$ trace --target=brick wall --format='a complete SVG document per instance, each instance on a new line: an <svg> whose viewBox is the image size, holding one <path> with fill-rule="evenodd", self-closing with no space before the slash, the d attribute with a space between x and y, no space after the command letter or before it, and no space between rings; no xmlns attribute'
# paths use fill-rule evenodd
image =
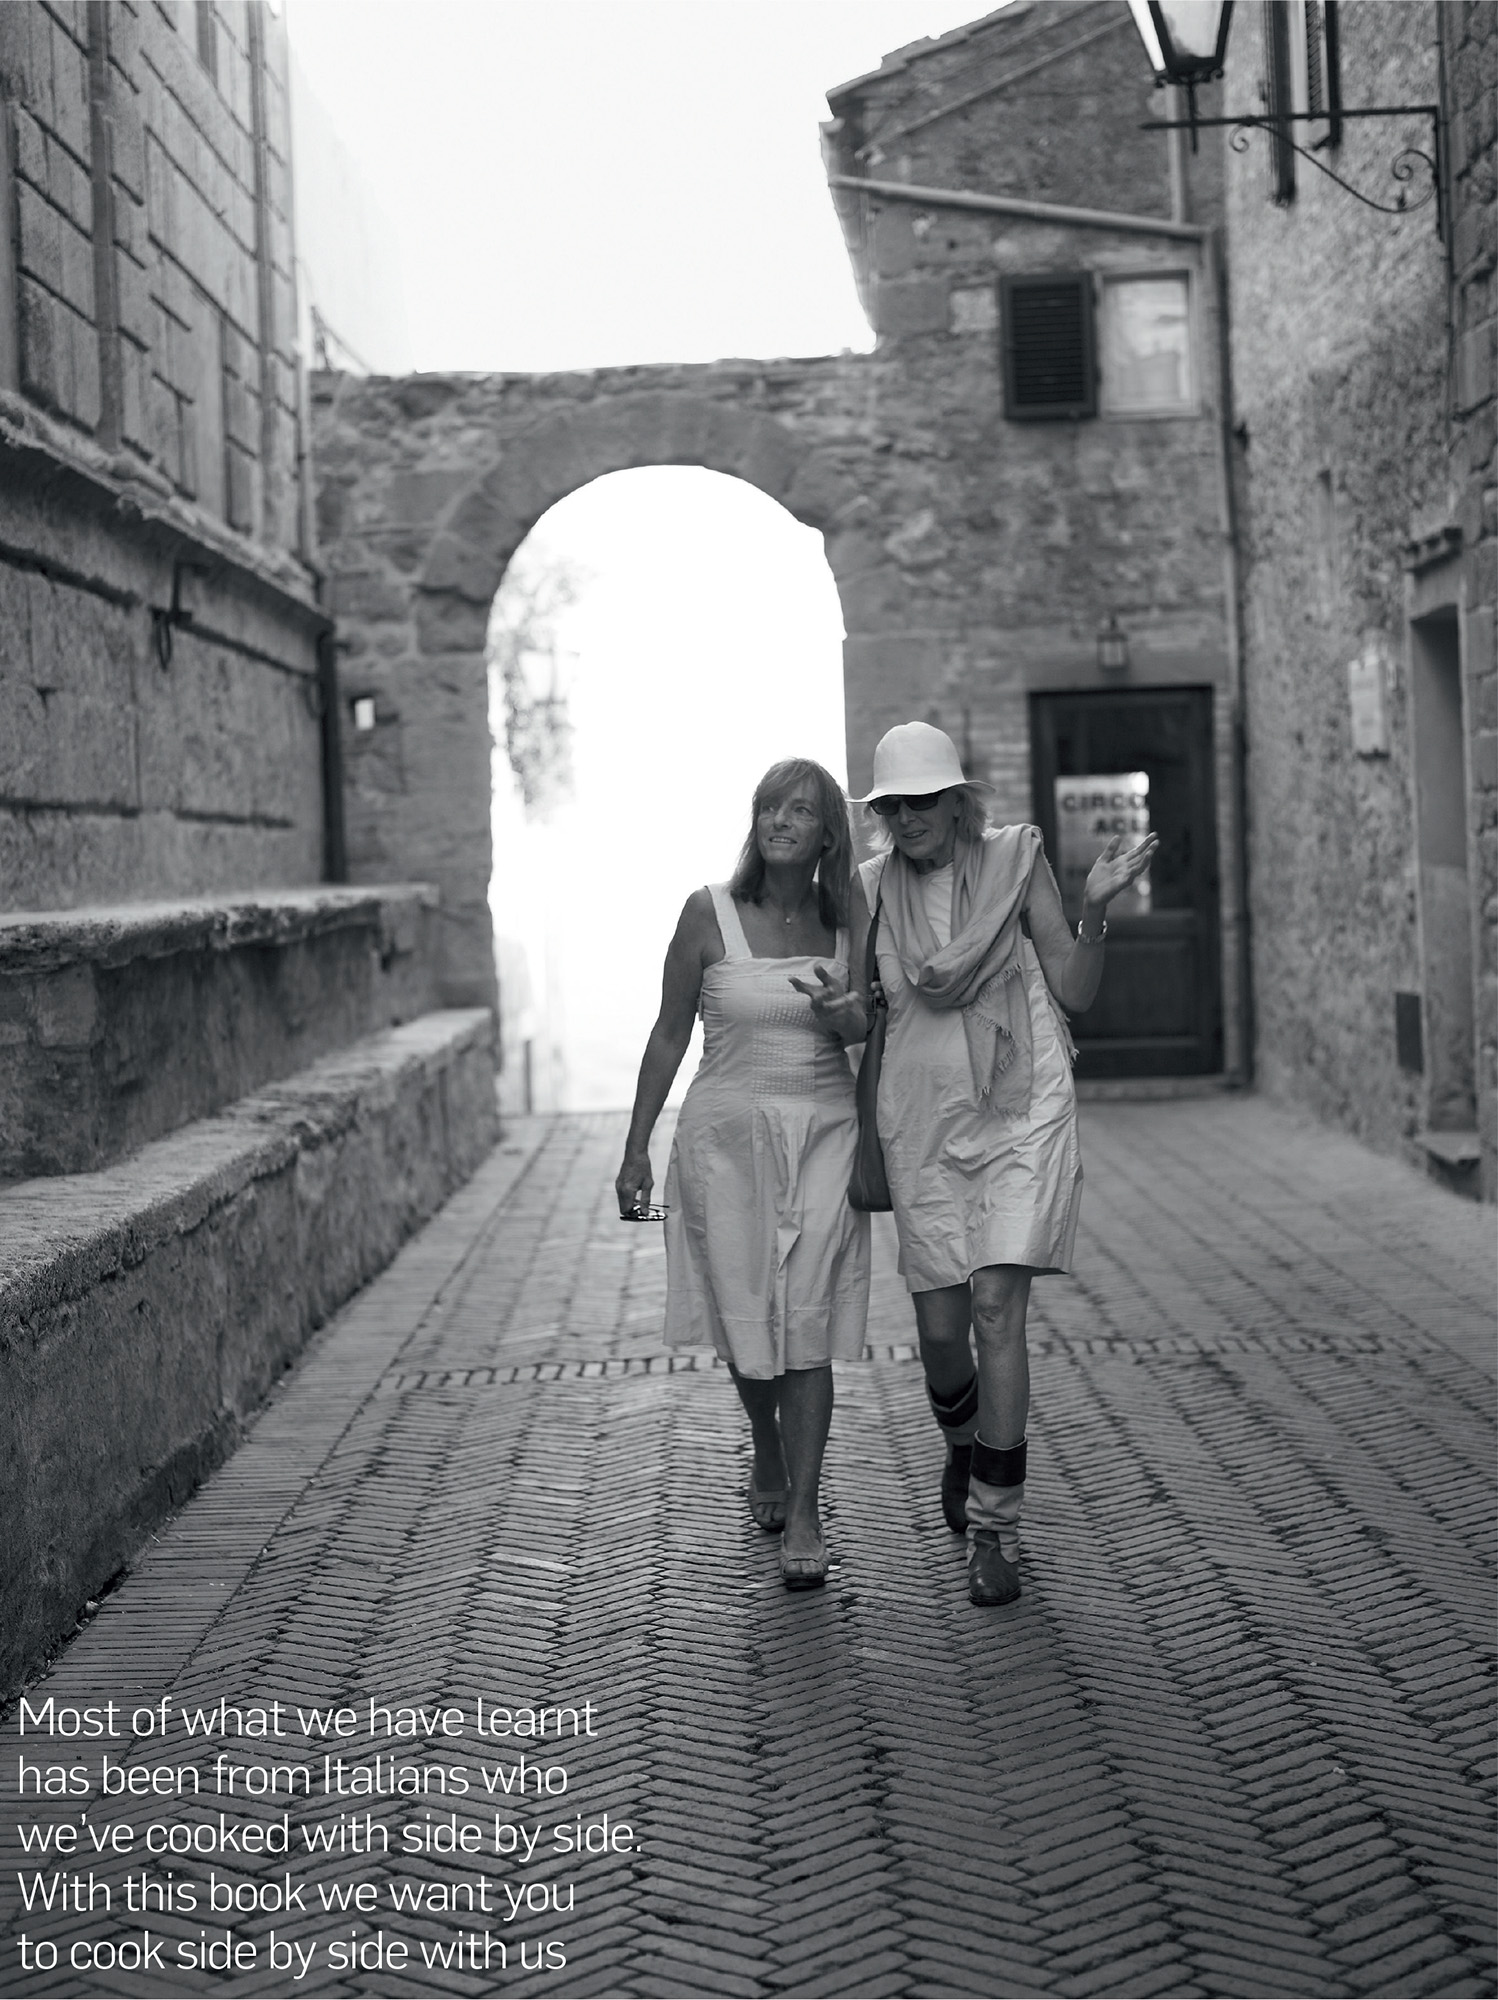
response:
<svg viewBox="0 0 1498 2000"><path fill-rule="evenodd" d="M17 0L0 8L0 218L0 679L0 895L11 908L317 879L324 865L315 638L323 625L303 548L284 25L258 0ZM169 661L157 642L175 602Z"/></svg>

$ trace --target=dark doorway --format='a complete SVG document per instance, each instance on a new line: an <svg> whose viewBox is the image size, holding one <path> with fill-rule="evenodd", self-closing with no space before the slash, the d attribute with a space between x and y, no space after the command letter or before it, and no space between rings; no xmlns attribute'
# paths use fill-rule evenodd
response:
<svg viewBox="0 0 1498 2000"><path fill-rule="evenodd" d="M1420 924L1424 979L1423 1065L1427 1077L1427 1124L1432 1131L1476 1132L1471 910L1467 856L1467 790L1459 631L1454 607L1413 621L1411 655Z"/></svg>
<svg viewBox="0 0 1498 2000"><path fill-rule="evenodd" d="M1136 835L1147 828L1159 835L1160 848L1141 891L1109 909L1107 971L1095 1006L1072 1021L1082 1079L1212 1074L1222 1068L1218 873L1213 752L1213 692L1208 687L1031 696L1031 734L1035 812L1074 927L1079 916L1087 865L1113 829Z"/></svg>

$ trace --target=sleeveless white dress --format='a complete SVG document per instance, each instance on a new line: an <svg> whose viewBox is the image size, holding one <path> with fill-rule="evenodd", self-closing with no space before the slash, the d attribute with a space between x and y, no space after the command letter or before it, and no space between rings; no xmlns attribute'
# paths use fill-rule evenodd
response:
<svg viewBox="0 0 1498 2000"><path fill-rule="evenodd" d="M838 932L835 957L754 958L726 884L710 886L726 957L704 972L700 1008L704 1033L703 1056L680 1110L665 1188L668 1297L665 1341L672 1347L710 1346L747 1378L762 1379L863 1355L869 1283L869 1220L846 1201L856 1136L853 1076L842 1044L816 1025L808 998L789 984L792 975L810 979L819 962L847 983L848 933Z"/></svg>
<svg viewBox="0 0 1498 2000"><path fill-rule="evenodd" d="M1082 1169L1071 1067L1034 944L1022 934L1019 949L1033 1041L1033 1080L1029 1111L1013 1117L997 1117L977 1100L961 1011L934 1009L910 983L882 919L876 946L879 976L890 1008L877 1114L900 1247L899 1268L911 1293L961 1284L981 1267L1010 1264L1045 1273L1065 1273L1071 1266L1082 1188ZM927 916L941 946L951 939L953 870L950 865L921 878ZM872 908L878 877L867 863L859 875Z"/></svg>

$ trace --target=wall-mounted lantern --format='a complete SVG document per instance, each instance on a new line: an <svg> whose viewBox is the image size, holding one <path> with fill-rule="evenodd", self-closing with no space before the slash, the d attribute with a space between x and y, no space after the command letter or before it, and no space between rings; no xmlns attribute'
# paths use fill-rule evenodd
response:
<svg viewBox="0 0 1498 2000"><path fill-rule="evenodd" d="M1196 86L1222 76L1234 0L1128 0L1158 87L1173 83L1187 90L1193 151L1197 144Z"/></svg>
<svg viewBox="0 0 1498 2000"><path fill-rule="evenodd" d="M1402 147L1389 168L1401 190L1394 204L1379 203L1338 175L1319 152L1297 145L1289 129L1296 124L1325 124L1329 108L1295 110L1273 102L1268 113L1206 118L1197 116L1196 87L1223 75L1234 0L1129 0L1129 6L1158 88L1173 83L1186 89L1189 113L1185 120L1149 121L1140 128L1150 130L1189 130L1195 151L1199 129L1231 126L1229 144L1238 152L1244 151L1254 129L1270 134L1276 145L1301 157L1365 205L1385 214L1406 213L1435 199L1438 232L1443 235L1446 206L1444 138L1439 104L1412 104L1352 108L1336 103L1335 120L1420 116L1432 119L1432 151ZM1430 176L1430 190L1416 202L1408 201L1405 189L1422 164ZM1337 0L1323 0L1328 39L1336 35ZM1270 8L1283 5L1285 0L1264 0Z"/></svg>
<svg viewBox="0 0 1498 2000"><path fill-rule="evenodd" d="M1105 675L1120 676L1128 672L1130 663L1128 635L1119 624L1116 614L1111 613L1105 623L1097 631L1097 660L1099 671Z"/></svg>

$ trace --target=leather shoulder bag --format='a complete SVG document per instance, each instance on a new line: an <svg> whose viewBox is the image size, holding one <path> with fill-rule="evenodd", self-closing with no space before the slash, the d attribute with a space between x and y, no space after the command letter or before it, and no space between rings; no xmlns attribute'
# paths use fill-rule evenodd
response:
<svg viewBox="0 0 1498 2000"><path fill-rule="evenodd" d="M880 907L877 903L869 928L866 955L866 989L874 1016L865 1041L856 1081L857 1135L854 1162L847 1199L855 1211L882 1212L892 1209L883 1153L877 1126L877 1097L887 1026L887 1004L873 998L878 985L876 949Z"/></svg>

